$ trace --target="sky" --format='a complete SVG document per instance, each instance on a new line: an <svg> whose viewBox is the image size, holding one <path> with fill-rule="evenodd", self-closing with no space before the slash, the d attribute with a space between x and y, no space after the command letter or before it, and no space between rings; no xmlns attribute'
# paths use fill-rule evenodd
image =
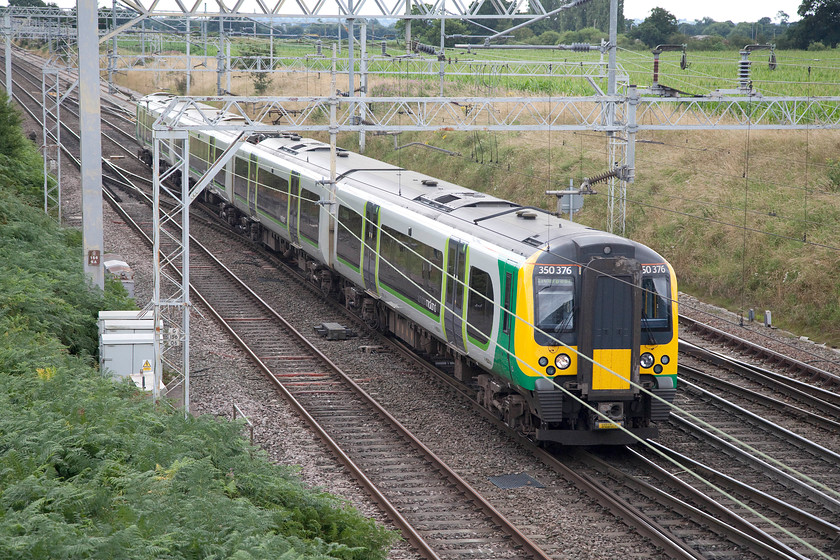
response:
<svg viewBox="0 0 840 560"><path fill-rule="evenodd" d="M782 10L790 16L790 21L796 21L800 19L797 13L797 9L801 4L801 0L763 0L759 1L717 0L696 1L692 0L624 0L624 13L626 19L645 19L654 7L660 7L671 13L679 20L696 20L709 17L716 21L753 22L765 17L770 17L774 22L778 22L775 15Z"/></svg>

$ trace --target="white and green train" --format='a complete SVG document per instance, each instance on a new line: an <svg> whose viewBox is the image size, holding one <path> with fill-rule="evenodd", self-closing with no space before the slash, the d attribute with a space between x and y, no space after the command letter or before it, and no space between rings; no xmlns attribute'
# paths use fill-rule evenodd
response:
<svg viewBox="0 0 840 560"><path fill-rule="evenodd" d="M277 137L260 137L243 144L206 191L206 199L218 205L220 215L241 232L296 261L325 292L334 295L371 324L394 335L425 355L453 363L455 376L477 388L477 400L515 428L541 441L575 445L623 444L657 435L656 423L667 419L677 385L677 285L673 269L657 252L625 238L566 221L540 209L526 207L348 151L338 151L335 186L330 184L330 150L327 144L288 133ZM230 132L207 130L190 132L189 167L197 179L234 140ZM137 103L137 137L144 147L140 156L151 165L151 127L173 99L167 94L153 94ZM164 163L181 145L173 141L160 151Z"/></svg>

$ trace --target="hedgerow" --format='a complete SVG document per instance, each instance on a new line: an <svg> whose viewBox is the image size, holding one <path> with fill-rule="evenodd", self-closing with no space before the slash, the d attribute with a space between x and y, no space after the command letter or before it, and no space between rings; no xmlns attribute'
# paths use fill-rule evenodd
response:
<svg viewBox="0 0 840 560"><path fill-rule="evenodd" d="M62 229L44 215L39 196L42 178L31 164L38 154L27 142L23 148L13 138L0 143L0 408L4 411L0 418L0 558L129 559L293 559L306 558L359 560L384 558L394 535L364 517L343 500L303 485L293 467L276 465L241 437L241 426L208 417L189 418L156 405L129 383L118 383L100 376L95 366L97 342L96 312L106 308L124 308L130 303L119 285L109 285L104 294L89 286L82 271L80 236ZM22 134L14 127L5 126L13 115L4 99L0 99L0 132Z"/></svg>

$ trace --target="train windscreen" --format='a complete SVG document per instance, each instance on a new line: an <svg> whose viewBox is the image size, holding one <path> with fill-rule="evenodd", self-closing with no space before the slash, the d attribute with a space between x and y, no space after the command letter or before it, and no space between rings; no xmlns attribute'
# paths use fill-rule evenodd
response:
<svg viewBox="0 0 840 560"><path fill-rule="evenodd" d="M535 301L535 322L537 329L549 334L573 331L575 327L574 320L574 304L575 286L573 278L560 276L544 276L538 275L534 277Z"/></svg>
<svg viewBox="0 0 840 560"><path fill-rule="evenodd" d="M670 277L663 275L644 276L642 282L643 299L641 324L643 336L643 343L651 343L662 344L671 340L671 310Z"/></svg>

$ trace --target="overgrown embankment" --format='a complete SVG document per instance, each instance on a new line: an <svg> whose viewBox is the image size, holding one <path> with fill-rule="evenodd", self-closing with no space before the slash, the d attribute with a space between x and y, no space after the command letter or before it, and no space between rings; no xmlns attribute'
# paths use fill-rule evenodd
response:
<svg viewBox="0 0 840 560"><path fill-rule="evenodd" d="M263 558L384 559L393 535L364 517L338 497L305 488L292 467L274 465L240 436L241 426L205 417L185 420L182 413L162 410L128 383L117 384L99 376L94 364L97 345L96 313L101 309L126 308L130 303L121 287L110 283L105 295L87 287L81 264L81 240L78 232L61 229L43 213L41 165L37 151L22 137L16 114L3 97L0 101L0 408L4 411L0 418L0 558L17 559L67 558L138 559Z"/></svg>

